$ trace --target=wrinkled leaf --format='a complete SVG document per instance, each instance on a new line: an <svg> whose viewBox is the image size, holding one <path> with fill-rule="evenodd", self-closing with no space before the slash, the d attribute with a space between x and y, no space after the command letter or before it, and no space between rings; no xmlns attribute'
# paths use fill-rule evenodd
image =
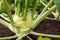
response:
<svg viewBox="0 0 60 40"><path fill-rule="evenodd" d="M44 38L44 40L52 40L49 38Z"/></svg>
<svg viewBox="0 0 60 40"><path fill-rule="evenodd" d="M44 39L40 36L40 38L39 36L37 40L42 40Z"/></svg>
<svg viewBox="0 0 60 40"><path fill-rule="evenodd" d="M37 40L52 40L49 38L44 38L40 36L40 38L39 36Z"/></svg>

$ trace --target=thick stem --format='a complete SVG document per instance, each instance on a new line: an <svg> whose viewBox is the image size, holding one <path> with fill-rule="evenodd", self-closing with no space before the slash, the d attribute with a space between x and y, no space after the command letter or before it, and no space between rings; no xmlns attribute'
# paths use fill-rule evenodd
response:
<svg viewBox="0 0 60 40"><path fill-rule="evenodd" d="M54 0L50 0L50 1L45 7L41 13L42 14L45 12Z"/></svg>
<svg viewBox="0 0 60 40"><path fill-rule="evenodd" d="M15 15L21 16L20 15L20 1L22 0L15 0Z"/></svg>
<svg viewBox="0 0 60 40"><path fill-rule="evenodd" d="M54 20L58 20L55 18L46 17L45 19Z"/></svg>
<svg viewBox="0 0 60 40"><path fill-rule="evenodd" d="M31 34L39 36L44 36L56 38L60 38L60 35L57 35L45 34L33 32L31 32Z"/></svg>
<svg viewBox="0 0 60 40"><path fill-rule="evenodd" d="M34 19L34 14L37 7L37 5L39 2L39 0L37 0L33 8L32 13L32 19Z"/></svg>
<svg viewBox="0 0 60 40"><path fill-rule="evenodd" d="M0 13L0 17L1 17L7 21L10 22L10 20L1 14Z"/></svg>
<svg viewBox="0 0 60 40"><path fill-rule="evenodd" d="M13 35L15 36L3 37L1 38L0 36L0 40L5 40L3 39L7 40L12 39L17 37L17 35Z"/></svg>
<svg viewBox="0 0 60 40"><path fill-rule="evenodd" d="M37 18L33 23L31 27L31 30L33 30L42 20L50 14L52 14L50 13L56 9L56 5L55 5L48 10L42 15L42 14L37 17Z"/></svg>
<svg viewBox="0 0 60 40"><path fill-rule="evenodd" d="M28 0L25 0L25 7L23 16L23 20L26 20L27 16L27 4Z"/></svg>
<svg viewBox="0 0 60 40"><path fill-rule="evenodd" d="M46 12L46 9L49 9L49 5L48 4L50 4L48 3L47 5L42 0L40 0L40 3L42 3L46 7L47 6L48 8L44 8ZM42 14L42 11L41 14ZM50 2L50 3L52 3ZM48 5L48 6L47 5ZM43 11L44 11L44 10Z"/></svg>
<svg viewBox="0 0 60 40"><path fill-rule="evenodd" d="M13 30L13 28L11 24L1 19L0 18L0 23L4 25L10 29L11 29L12 32Z"/></svg>
<svg viewBox="0 0 60 40"><path fill-rule="evenodd" d="M15 40L22 40L22 38L18 38Z"/></svg>
<svg viewBox="0 0 60 40"><path fill-rule="evenodd" d="M47 5L41 0L40 0L40 4L41 3L45 6Z"/></svg>
<svg viewBox="0 0 60 40"><path fill-rule="evenodd" d="M18 34L18 38L15 40L22 40L23 36L19 36Z"/></svg>
<svg viewBox="0 0 60 40"><path fill-rule="evenodd" d="M34 40L32 39L28 36L26 37L30 40Z"/></svg>

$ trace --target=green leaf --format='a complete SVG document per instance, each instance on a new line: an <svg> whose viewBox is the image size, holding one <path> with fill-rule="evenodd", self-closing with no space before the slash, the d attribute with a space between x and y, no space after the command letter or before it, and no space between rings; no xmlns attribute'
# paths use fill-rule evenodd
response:
<svg viewBox="0 0 60 40"><path fill-rule="evenodd" d="M16 7L20 5L20 0L16 0L15 7L16 5Z"/></svg>
<svg viewBox="0 0 60 40"><path fill-rule="evenodd" d="M39 36L37 40L43 40L43 37L40 36L40 38Z"/></svg>
<svg viewBox="0 0 60 40"><path fill-rule="evenodd" d="M28 6L31 5L32 5L33 1L34 0L28 0Z"/></svg>
<svg viewBox="0 0 60 40"><path fill-rule="evenodd" d="M44 40L52 40L49 38L44 38Z"/></svg>
<svg viewBox="0 0 60 40"><path fill-rule="evenodd" d="M6 11L4 6L0 0L0 13L4 12L5 14Z"/></svg>
<svg viewBox="0 0 60 40"><path fill-rule="evenodd" d="M1 11L1 1L0 3L0 13Z"/></svg>
<svg viewBox="0 0 60 40"><path fill-rule="evenodd" d="M59 21L60 15L60 0L55 0L54 2L57 8L59 13L57 18Z"/></svg>
<svg viewBox="0 0 60 40"><path fill-rule="evenodd" d="M43 38L41 35L40 38L39 36L37 40L52 40L49 38Z"/></svg>
<svg viewBox="0 0 60 40"><path fill-rule="evenodd" d="M57 7L57 8L60 13L60 0L55 0L54 2Z"/></svg>

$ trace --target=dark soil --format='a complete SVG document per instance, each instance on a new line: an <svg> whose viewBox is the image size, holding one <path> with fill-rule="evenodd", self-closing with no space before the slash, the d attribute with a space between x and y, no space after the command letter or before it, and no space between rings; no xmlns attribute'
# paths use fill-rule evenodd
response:
<svg viewBox="0 0 60 40"><path fill-rule="evenodd" d="M60 21L52 20L44 19L46 20L44 20L33 30L40 33L44 33L47 34L45 33L50 34L55 34L60 35Z"/></svg>
<svg viewBox="0 0 60 40"><path fill-rule="evenodd" d="M54 20L50 20L46 19L42 21L34 30L36 32L40 33L49 34L60 35L60 21ZM54 39L54 38L51 40L60 40L60 39Z"/></svg>
<svg viewBox="0 0 60 40"><path fill-rule="evenodd" d="M8 28L4 25L0 24L0 37L7 37L15 35L15 33L14 33ZM7 23L8 21L4 19L0 16L0 19L2 19L6 21Z"/></svg>
<svg viewBox="0 0 60 40"><path fill-rule="evenodd" d="M51 12L51 14L46 17L55 18L53 14Z"/></svg>
<svg viewBox="0 0 60 40"><path fill-rule="evenodd" d="M15 9L13 7L11 10L12 14L16 13L15 12Z"/></svg>
<svg viewBox="0 0 60 40"><path fill-rule="evenodd" d="M14 33L9 29L3 25L1 23L0 26L0 37L7 37L15 35L15 33Z"/></svg>

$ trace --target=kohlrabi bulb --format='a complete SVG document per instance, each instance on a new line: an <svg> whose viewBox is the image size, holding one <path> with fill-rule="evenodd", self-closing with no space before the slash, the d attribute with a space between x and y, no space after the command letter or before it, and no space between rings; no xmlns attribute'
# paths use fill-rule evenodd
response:
<svg viewBox="0 0 60 40"><path fill-rule="evenodd" d="M24 22L23 18L16 15L13 16L13 17L15 25L16 25L17 30L18 32L18 28L20 32L26 31L30 29L33 22L33 21L29 15L25 21Z"/></svg>

